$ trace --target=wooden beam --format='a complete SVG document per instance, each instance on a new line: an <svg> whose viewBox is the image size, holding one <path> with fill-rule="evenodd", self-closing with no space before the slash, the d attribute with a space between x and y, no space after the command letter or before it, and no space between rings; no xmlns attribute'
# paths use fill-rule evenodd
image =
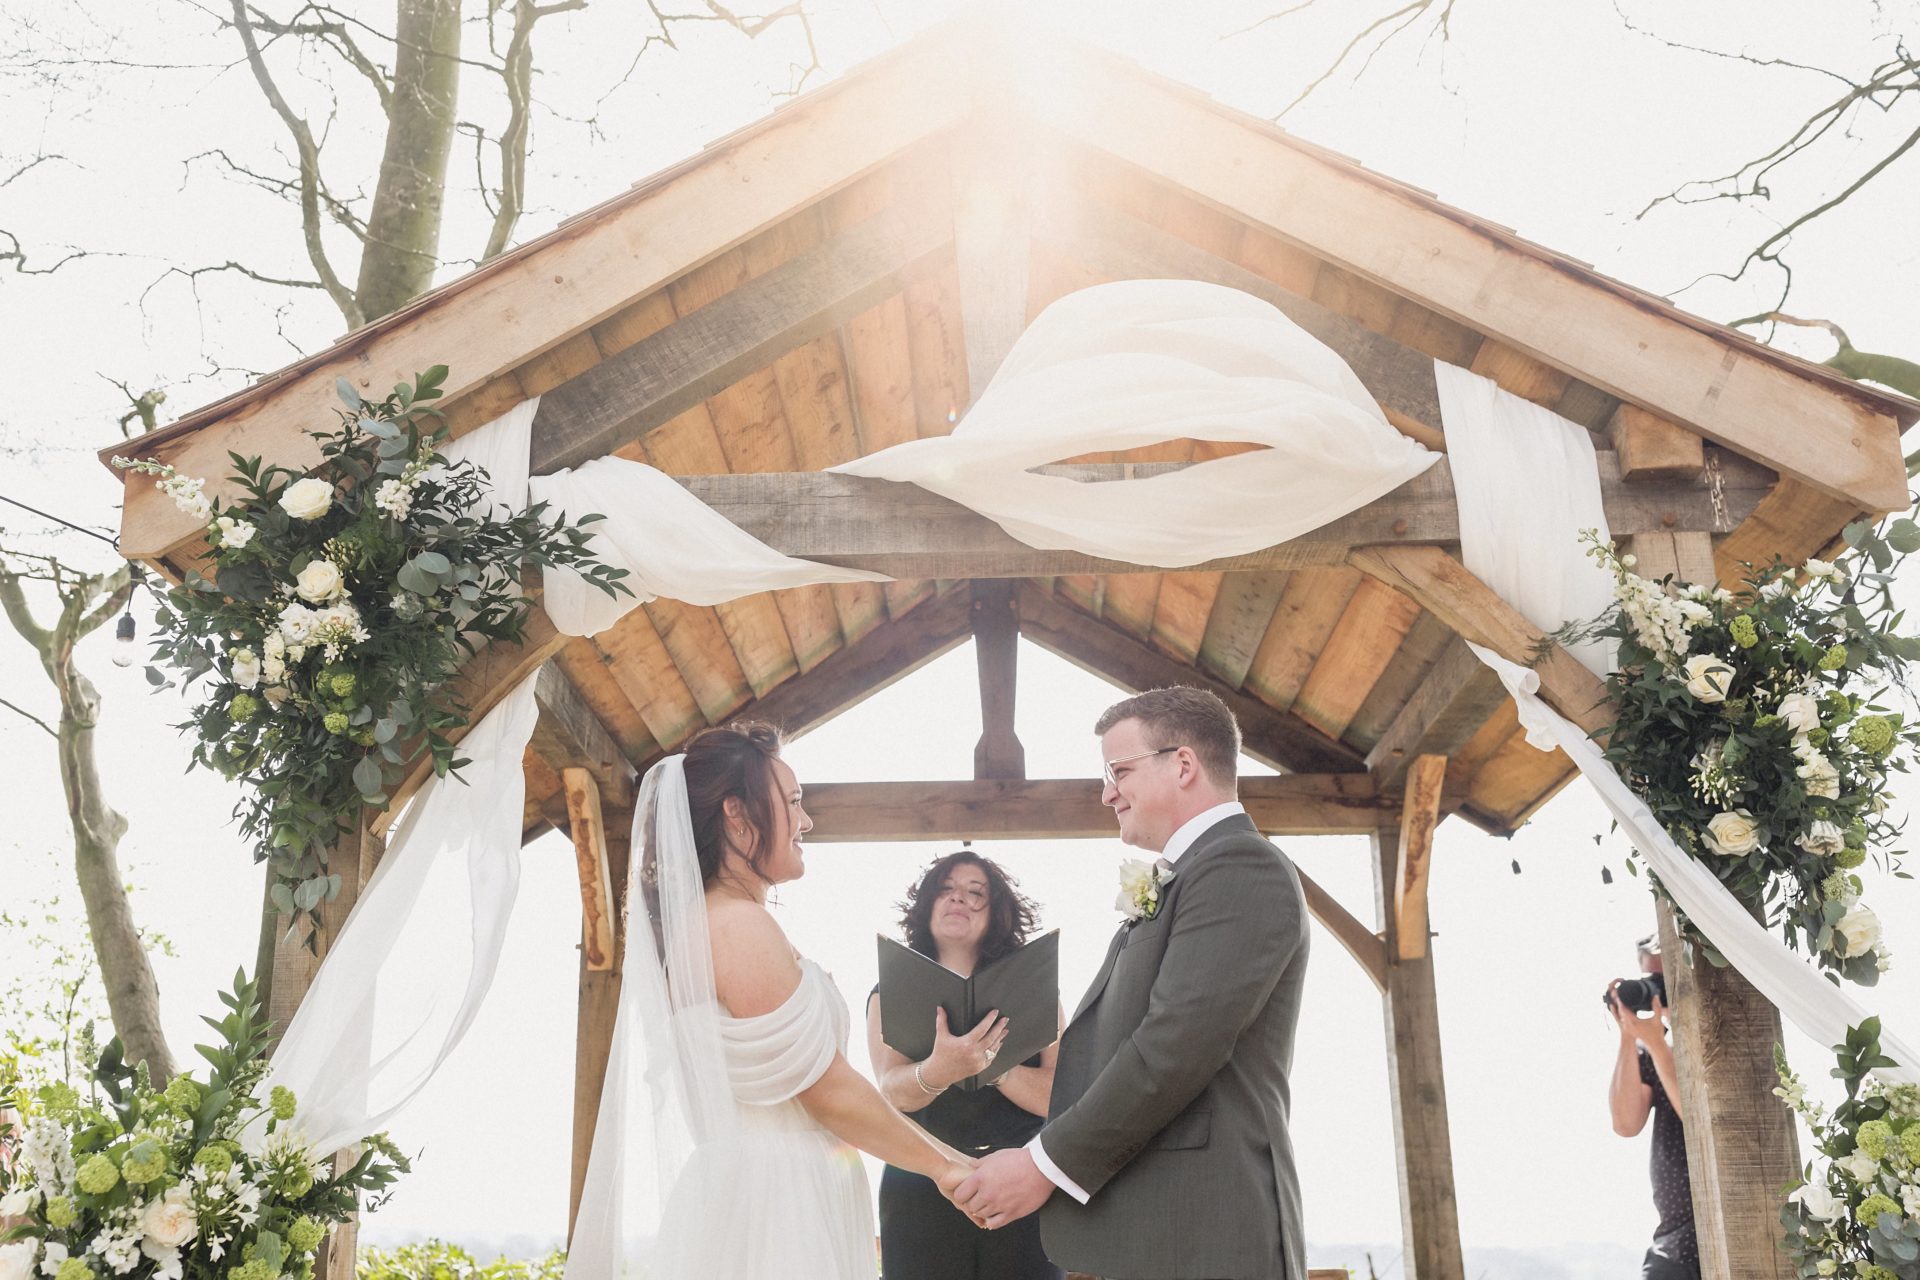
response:
<svg viewBox="0 0 1920 1280"><path fill-rule="evenodd" d="M1150 278L1193 279L1227 286L1265 300L1342 357L1382 408L1439 432L1442 426L1433 357L1384 337L1351 318L1148 223L1088 199L1070 196L1049 201L1035 237L1049 252L1084 265L1104 277L1119 279Z"/></svg>
<svg viewBox="0 0 1920 1280"><path fill-rule="evenodd" d="M542 475L615 452L805 343L834 331L847 320L901 290L905 280L929 268L947 246L952 232L944 210L921 197L886 209L747 282L565 382L542 398L533 426L530 469Z"/></svg>
<svg viewBox="0 0 1920 1280"><path fill-rule="evenodd" d="M611 970L615 962L617 929L610 886L608 839L600 792L591 769L569 767L562 770L569 829L575 853L581 895L583 930L582 953L589 971Z"/></svg>
<svg viewBox="0 0 1920 1280"><path fill-rule="evenodd" d="M806 787L806 807L815 824L808 838L816 842L882 842L979 839L1116 839L1118 830L1110 810L1100 802L1101 785L1094 779L820 783ZM1381 823L1383 803L1364 774L1299 774L1241 778L1240 800L1263 832L1280 835L1353 834L1372 831Z"/></svg>
<svg viewBox="0 0 1920 1280"><path fill-rule="evenodd" d="M1019 592L1021 632L1027 638L1080 667L1130 691L1177 686L1202 687L1220 696L1238 720L1246 753L1268 765L1292 772L1350 772L1364 769L1362 753L1247 694L1228 687L1192 667L1168 657L1099 620L1080 613L1027 584Z"/></svg>
<svg viewBox="0 0 1920 1280"><path fill-rule="evenodd" d="M1780 1247L1780 1190L1798 1179L1800 1167L1794 1118L1771 1094L1778 1082L1771 1056L1783 1033L1778 1010L1733 967L1716 968L1703 958L1689 965L1669 908L1662 904L1657 912L1680 1097L1674 1100L1683 1117L1702 1280L1791 1280L1797 1273Z"/></svg>
<svg viewBox="0 0 1920 1280"><path fill-rule="evenodd" d="M626 903L632 812L609 808L603 811L607 856L607 884L612 906L611 919L615 927L614 964L607 969L591 969L583 932L578 994L574 1074L568 1238L570 1242L585 1181L619 1006L623 966L620 949L624 941L619 925Z"/></svg>
<svg viewBox="0 0 1920 1280"><path fill-rule="evenodd" d="M529 747L557 772L579 767L590 772L599 790L609 804L624 807L632 804L636 768L584 701L559 665L551 659L540 667L536 677L535 696L540 713Z"/></svg>
<svg viewBox="0 0 1920 1280"><path fill-rule="evenodd" d="M1375 896L1389 960L1383 1005L1403 1237L1403 1271L1410 1280L1464 1280L1464 1274L1432 955L1401 958L1398 922L1394 914L1401 828L1397 821L1377 828L1372 839Z"/></svg>
<svg viewBox="0 0 1920 1280"><path fill-rule="evenodd" d="M913 485L846 475L800 472L680 477L691 493L761 541L792 556L881 572L899 579L1016 577L1160 571L1069 551L1031 548L964 506ZM1459 541L1458 514L1448 459L1442 458L1420 476L1356 511L1271 548L1191 567L1196 570L1248 570L1322 567L1343 563L1352 547L1450 544ZM1618 480L1611 452L1598 455L1608 522L1619 537L1645 530L1711 529L1716 519L1712 493L1702 480L1627 485ZM1736 522L1761 502L1767 482L1763 472L1748 467L1728 473L1722 487L1723 511ZM1139 464L1130 469L1110 464L1048 469L1090 483L1156 474L1184 464Z"/></svg>
<svg viewBox="0 0 1920 1280"><path fill-rule="evenodd" d="M1608 434L1620 461L1622 476L1629 480L1697 475L1705 464L1704 443L1701 437L1677 425L1633 405L1622 403L1615 408L1608 422Z"/></svg>
<svg viewBox="0 0 1920 1280"><path fill-rule="evenodd" d="M1540 677L1540 694L1557 712L1594 735L1603 732L1615 718L1604 684L1561 647L1547 643L1546 635L1444 550L1436 547L1369 547L1353 551L1349 563L1411 597L1465 639L1481 645L1514 662L1531 667Z"/></svg>
<svg viewBox="0 0 1920 1280"><path fill-rule="evenodd" d="M1397 866L1393 888L1397 960L1415 960L1426 956L1429 932L1428 891L1434 833L1441 816L1442 793L1446 775L1447 759L1444 755L1424 754L1417 757L1406 775L1398 845Z"/></svg>
<svg viewBox="0 0 1920 1280"><path fill-rule="evenodd" d="M1384 996L1386 990L1388 961L1382 936L1364 925L1325 890L1296 866L1296 870L1310 914L1323 925L1360 965Z"/></svg>
<svg viewBox="0 0 1920 1280"><path fill-rule="evenodd" d="M228 450L304 471L318 460L318 445L306 432L334 421L336 376L373 391L434 362L450 363L445 402L451 404L718 255L956 123L967 108L970 53L950 39L915 42L703 151L698 155L350 336L339 345L157 434L104 450L156 458L209 481L208 496L231 496L217 480L229 472ZM129 558L154 558L201 533L198 526L143 477L128 486L119 546Z"/></svg>
<svg viewBox="0 0 1920 1280"><path fill-rule="evenodd" d="M1365 759L1383 791L1399 788L1413 762L1424 754L1453 755L1510 696L1493 671L1475 655L1458 636L1452 636L1422 682L1405 703Z"/></svg>
<svg viewBox="0 0 1920 1280"><path fill-rule="evenodd" d="M1150 77L1113 55L1078 49L1049 70L1046 95L1031 103L1037 118L1075 141L1115 158L1381 285L1617 397L1873 512L1905 509L1908 494L1897 422L1889 400L1800 368L1739 335L1695 319L1346 160L1303 143L1259 119L1230 111L1181 86Z"/></svg>
<svg viewBox="0 0 1920 1280"><path fill-rule="evenodd" d="M1012 581L1003 579L974 581L969 590L977 663L983 731L974 752L974 775L976 779L1020 779L1025 777L1024 749L1015 730L1019 620Z"/></svg>

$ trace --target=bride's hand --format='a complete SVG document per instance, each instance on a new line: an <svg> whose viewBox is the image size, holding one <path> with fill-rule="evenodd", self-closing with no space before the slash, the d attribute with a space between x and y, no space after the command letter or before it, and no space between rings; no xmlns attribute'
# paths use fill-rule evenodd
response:
<svg viewBox="0 0 1920 1280"><path fill-rule="evenodd" d="M978 1162L973 1158L956 1152L949 1154L942 1167L933 1177L943 1196L952 1201L959 1187L973 1171Z"/></svg>

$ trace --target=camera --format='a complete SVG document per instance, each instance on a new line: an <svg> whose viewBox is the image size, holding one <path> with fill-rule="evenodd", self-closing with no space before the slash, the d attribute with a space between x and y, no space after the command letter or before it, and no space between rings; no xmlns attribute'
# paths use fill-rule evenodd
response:
<svg viewBox="0 0 1920 1280"><path fill-rule="evenodd" d="M1651 1011L1656 995L1664 1007L1667 1002L1667 994L1662 973L1653 973L1634 978L1622 979L1608 992L1603 996L1603 1002L1610 1007L1614 1005L1616 991L1620 1004L1632 1011L1642 1013Z"/></svg>

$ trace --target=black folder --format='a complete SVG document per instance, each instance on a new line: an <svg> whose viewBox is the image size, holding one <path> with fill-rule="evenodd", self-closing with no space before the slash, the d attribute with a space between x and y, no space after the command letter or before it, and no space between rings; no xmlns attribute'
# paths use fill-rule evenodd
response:
<svg viewBox="0 0 1920 1280"><path fill-rule="evenodd" d="M883 1041L912 1061L924 1061L935 1048L935 1008L945 1008L949 1031L957 1036L967 1033L992 1009L1010 1021L1008 1033L992 1064L979 1074L956 1083L955 1087L971 1091L985 1085L1054 1042L1059 1035L1058 930L1050 931L979 969L969 979L885 936L878 937L878 969Z"/></svg>

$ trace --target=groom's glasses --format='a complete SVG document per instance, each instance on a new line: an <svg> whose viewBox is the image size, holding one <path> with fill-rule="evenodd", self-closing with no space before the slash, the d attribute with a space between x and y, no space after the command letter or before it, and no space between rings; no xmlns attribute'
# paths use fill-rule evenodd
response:
<svg viewBox="0 0 1920 1280"><path fill-rule="evenodd" d="M1175 745L1147 751L1130 756L1104 762L1103 777L1107 785L1117 785L1118 779L1115 772L1117 766L1179 750L1179 746Z"/></svg>

